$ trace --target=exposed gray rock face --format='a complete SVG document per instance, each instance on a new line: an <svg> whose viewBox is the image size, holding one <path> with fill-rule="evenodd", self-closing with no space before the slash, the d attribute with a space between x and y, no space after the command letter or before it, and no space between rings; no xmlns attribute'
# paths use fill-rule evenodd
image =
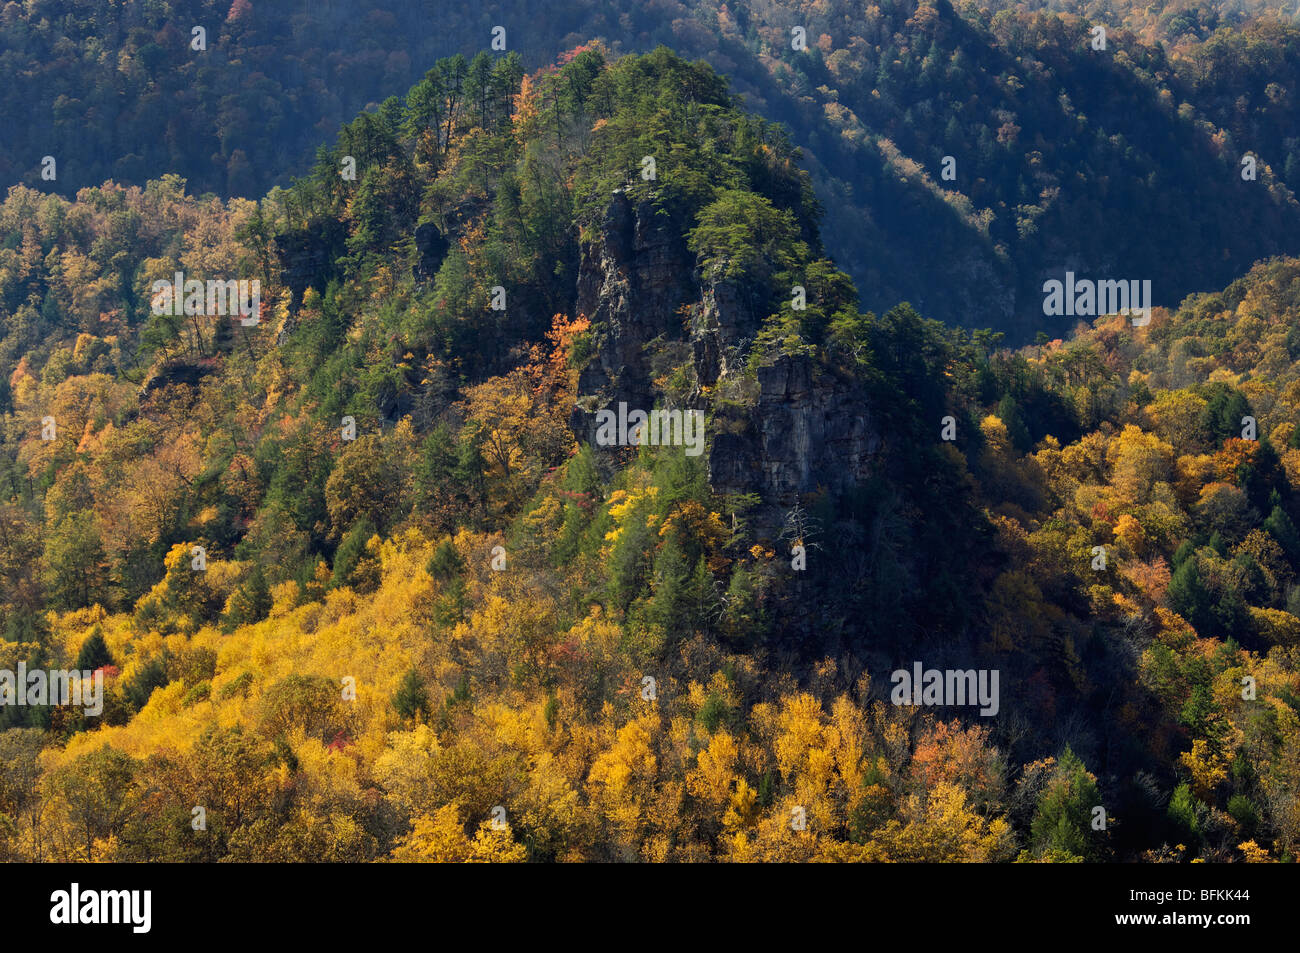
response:
<svg viewBox="0 0 1300 953"><path fill-rule="evenodd" d="M700 387L714 387L719 379L738 372L743 367L743 360L761 324L761 315L757 314L745 289L730 280L708 284L704 289L701 313L692 331L697 381Z"/></svg>
<svg viewBox="0 0 1300 953"><path fill-rule="evenodd" d="M699 291L694 279L694 257L688 250L680 228L665 215L657 215L651 202L632 203L622 190L614 192L601 229L601 240L582 247L578 282L577 309L597 328L596 356L584 370L579 381L579 394L592 396L590 412L575 411L575 431L590 441L594 440L594 410L625 400L631 408L652 409L654 394L646 345L657 339L682 340L687 336L684 317L678 309L699 301Z"/></svg>
<svg viewBox="0 0 1300 953"><path fill-rule="evenodd" d="M303 294L309 286L323 292L328 281L335 274L335 261L345 252L346 230L342 223L334 220L314 221L310 227L286 232L274 237L273 248L281 268L280 282L291 290L290 314L296 314L302 303Z"/></svg>
<svg viewBox="0 0 1300 953"><path fill-rule="evenodd" d="M416 261L413 267L413 276L417 282L427 282L435 277L448 251L449 243L433 223L423 223L415 228L414 237L416 252Z"/></svg>
<svg viewBox="0 0 1300 953"><path fill-rule="evenodd" d="M793 507L801 495L823 488L840 492L866 479L882 446L860 394L819 368L805 355L782 355L773 363L757 368L759 400L738 423L714 435L709 460L710 483L718 492L761 492L766 502L785 508Z"/></svg>
<svg viewBox="0 0 1300 953"><path fill-rule="evenodd" d="M580 439L595 443L595 411L622 403L647 411L664 401L654 382L667 358L688 361L695 372L693 407L715 411L709 431L708 461L710 484L721 493L758 493L767 506L755 525L779 529L779 510L792 508L801 495L823 489L838 492L868 477L882 446L859 387L806 355L783 355L745 375L751 347L765 317L766 302L751 300L751 290L734 282L699 283L694 255L687 249L682 225L657 212L651 202L633 203L621 190L614 192L597 240L581 249L577 311L590 318L597 333L594 357L581 374L572 424ZM725 403L714 400L723 391L731 395Z"/></svg>

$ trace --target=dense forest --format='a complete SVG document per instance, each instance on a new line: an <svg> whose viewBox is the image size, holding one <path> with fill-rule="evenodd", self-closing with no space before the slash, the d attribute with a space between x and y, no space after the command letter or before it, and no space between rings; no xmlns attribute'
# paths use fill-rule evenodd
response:
<svg viewBox="0 0 1300 953"><path fill-rule="evenodd" d="M0 857L22 860L464 860L1293 861L1300 829L1300 259L1275 257L1136 326L1118 315L1059 329L1016 351L997 332L952 329L906 303L869 311L823 239L823 204L789 134L744 108L719 72L663 49L625 57L585 42L538 70L511 54L442 58L407 92L356 116L295 183L256 199L195 194L182 175L82 188L71 198L16 185L0 207L2 669L75 668L103 675L103 713L48 706L0 707ZM694 457L678 445L603 446L590 437L593 416L619 403L704 413L708 452ZM894 703L890 672L927 665L999 672L997 715ZM157 308L156 284L174 276L261 281L258 320ZM1277 181L1254 183L1276 197L1279 224L1295 202ZM1181 203L1193 185L1182 180L1152 196Z"/></svg>
<svg viewBox="0 0 1300 953"><path fill-rule="evenodd" d="M1110 0L1086 0L1076 3L1059 0L993 0L978 6L996 9L1077 13L1093 21L1124 26L1148 42L1158 41L1177 47L1204 40L1222 28L1242 29L1261 19L1272 16L1280 19L1295 20L1300 13L1293 5L1272 3L1257 0L1173 0L1166 2L1139 3Z"/></svg>
<svg viewBox="0 0 1300 953"><path fill-rule="evenodd" d="M655 0L626 4L555 0L540 18L526 0L468 7L436 3L275 3L215 0L31 1L0 7L0 72L12 81L0 109L8 134L0 145L0 179L74 198L79 189L108 181L141 187L165 170L185 178L191 193L256 199L310 170L318 148L356 115L413 86L437 57L513 50L527 72L554 64L557 52L595 42L614 55L668 45L687 58L701 57L729 78L750 109L786 125L827 211L822 227L830 254L856 283L864 306L883 313L903 299L948 324L1001 330L1017 345L1064 330L1043 319L1039 287L1067 263L1103 278L1149 278L1162 302L1225 286L1263 257L1300 253L1300 133L1294 120L1300 88L1300 24L1253 0L1140 4L1108 1L1069 5L1084 17L1039 3L951 3L947 0L764 0L728 5L717 0ZM1240 162L1256 159L1256 179L1242 181ZM1097 24L1108 30L1105 50L1092 48Z"/></svg>

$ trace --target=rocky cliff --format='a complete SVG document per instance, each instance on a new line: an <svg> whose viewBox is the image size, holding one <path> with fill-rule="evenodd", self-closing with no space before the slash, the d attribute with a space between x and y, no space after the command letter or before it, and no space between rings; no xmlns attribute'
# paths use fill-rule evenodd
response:
<svg viewBox="0 0 1300 953"><path fill-rule="evenodd" d="M579 380L580 404L574 415L575 432L594 443L594 411L624 400L629 406L651 410L656 396L651 381L650 362L653 345L687 340L682 310L699 301L699 289L694 277L694 262L678 224L656 212L652 202L633 203L621 189L613 193L596 241L581 247L576 309L591 320L596 336L596 353Z"/></svg>
<svg viewBox="0 0 1300 953"><path fill-rule="evenodd" d="M710 483L718 493L759 493L767 511L757 522L769 528L780 527L779 510L788 510L804 495L823 489L840 493L871 474L882 444L859 386L807 353L754 355L753 344L767 314L757 311L747 288L731 282L702 282L694 255L688 249L683 227L649 201L634 202L621 190L614 191L596 239L582 247L576 310L593 321L595 354L581 374L572 424L580 439L595 444L596 410L616 408L619 402L647 411L671 405L660 382L673 368L684 367L691 383L685 405L708 413L707 459Z"/></svg>
<svg viewBox="0 0 1300 953"><path fill-rule="evenodd" d="M274 236L273 249L281 267L280 282L291 291L290 312L295 315L301 306L304 293L310 287L323 292L328 281L338 273L337 260L346 253L347 230L343 223L334 219L314 220L308 227L285 232Z"/></svg>

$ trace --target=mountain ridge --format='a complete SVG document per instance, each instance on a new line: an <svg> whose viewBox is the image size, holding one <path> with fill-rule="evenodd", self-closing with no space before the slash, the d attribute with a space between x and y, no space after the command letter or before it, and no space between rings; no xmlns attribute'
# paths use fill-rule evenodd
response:
<svg viewBox="0 0 1300 953"><path fill-rule="evenodd" d="M1285 132L1300 82L1300 30L1273 18L1255 16L1258 5L1221 4L1207 23L1233 22L1235 29L1188 26L1192 33L1149 35L1149 16L1184 17L1184 4L1157 5L1140 13L1151 46L1121 25L1133 8L1087 5L1111 29L1108 51L1090 50L1091 20L1013 3L1001 11L899 0L862 10L849 3L775 3L735 12L711 0L663 4L663 11L631 11L619 19L585 2L553 6L546 30L514 28L531 20L528 4L506 4L452 16L435 38L419 28L425 8L370 9L332 54L312 56L311 37L339 23L346 11L326 5L317 20L244 2L229 7L204 1L149 12L128 3L113 35L122 41L121 65L99 84L139 107L87 148L87 133L109 109L63 92L68 80L36 81L51 70L71 73L66 56L77 44L57 41L57 30L39 4L23 16L13 7L1 22L14 52L41 43L42 55L13 73L28 84L9 100L15 110L46 100L53 125L10 121L19 136L42 136L0 163L0 177L66 193L109 177L143 182L165 170L183 175L198 189L256 197L308 168L321 128L295 128L286 118L299 95L334 129L363 107L378 112L385 96L419 80L418 65L453 50L440 44L459 36L469 57L488 44L494 23L507 25L507 45L530 70L559 60L588 41L643 54L662 42L713 62L758 111L791 127L827 209L827 245L877 313L908 299L929 315L963 327L997 327L1019 344L1058 330L1040 314L1041 284L1068 268L1107 277L1123 263L1153 280L1161 303L1172 306L1188 293L1221 287L1261 258L1298 251L1300 141ZM173 110L164 136L155 135L160 84L191 76L187 88L170 91L194 113ZM178 22L209 23L210 49L189 51ZM81 24L88 70L106 69L94 30ZM288 56L264 41L280 24L287 17L294 40ZM149 145L151 158L115 155L118 135ZM394 34L421 50L391 52L376 70L378 51ZM1247 152L1259 159L1258 180L1242 184L1237 163ZM46 183L34 158L48 154L61 162L59 179ZM206 94L215 76L227 74L238 93ZM793 24L807 30L807 49L791 50ZM928 278L936 266L950 274L942 295ZM956 160L956 180L941 178L945 156ZM290 82L312 77L297 93ZM246 58L266 71L242 68Z"/></svg>
<svg viewBox="0 0 1300 953"><path fill-rule="evenodd" d="M720 76L667 50L613 60L586 48L558 69L518 75L508 60L458 87L455 61L438 63L407 98L352 122L304 180L260 203L192 197L178 178L85 190L74 203L17 187L0 206L0 294L16 316L0 346L7 382L0 531L4 664L102 672L104 718L61 707L4 708L0 846L7 858L75 860L461 860L1264 861L1295 857L1300 519L1300 347L1295 259L1266 260L1221 292L1190 297L1143 328L1106 316L1076 334L1012 352L992 333L951 329L901 304L876 317L820 247L812 187L784 133L738 108ZM672 446L601 447L573 436L574 407L587 398L707 410L708 456ZM148 291L178 270L196 277L262 276L261 321L155 312ZM999 673L999 714L897 702L893 674L938 671ZM815 420L851 427L848 453ZM194 805L207 807L208 837L191 836ZM343 156L362 157L355 181L341 176Z"/></svg>

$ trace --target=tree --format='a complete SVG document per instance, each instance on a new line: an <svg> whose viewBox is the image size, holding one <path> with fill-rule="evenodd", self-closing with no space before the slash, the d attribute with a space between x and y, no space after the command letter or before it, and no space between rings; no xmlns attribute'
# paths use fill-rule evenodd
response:
<svg viewBox="0 0 1300 953"><path fill-rule="evenodd" d="M1173 448L1154 435L1145 433L1135 426L1128 424L1107 448L1107 459L1112 468L1111 483L1123 503L1142 503L1148 500L1155 485L1169 479L1173 471L1174 457Z"/></svg>
<svg viewBox="0 0 1300 953"><path fill-rule="evenodd" d="M336 550L330 584L331 589L349 585L362 593L374 591L380 580L380 568L376 560L369 556L369 541L376 536L375 527L363 517L351 527Z"/></svg>
<svg viewBox="0 0 1300 953"><path fill-rule="evenodd" d="M164 561L165 575L136 606L135 617L138 624L165 630L193 631L218 613L221 607L220 594L209 586L208 571L199 571L194 568L193 545L178 542L168 551Z"/></svg>
<svg viewBox="0 0 1300 953"><path fill-rule="evenodd" d="M25 819L32 836L30 842L37 852L35 856L26 859L40 861L41 840L37 832L47 799L42 787L42 773L40 761L45 735L42 730L31 728L16 728L0 732L0 815Z"/></svg>
<svg viewBox="0 0 1300 953"><path fill-rule="evenodd" d="M1263 525L1265 530L1273 536L1281 546L1287 557L1294 564L1300 561L1300 532L1286 513L1279 504L1273 508Z"/></svg>
<svg viewBox="0 0 1300 953"><path fill-rule="evenodd" d="M86 861L96 860L96 842L107 839L118 833L136 810L136 799L133 784L139 763L127 754L106 745L77 758L57 771L51 778L51 784L68 821L81 837Z"/></svg>
<svg viewBox="0 0 1300 953"><path fill-rule="evenodd" d="M1201 423L1217 442L1240 437L1243 417L1252 414L1249 402L1242 393L1229 385L1221 382L1213 382L1201 391L1207 402L1201 416Z"/></svg>
<svg viewBox="0 0 1300 953"><path fill-rule="evenodd" d="M969 808L965 791L958 785L948 782L940 782L924 796L914 794L906 808L907 823L891 818L868 842L863 859L871 862L934 863L950 862L987 863L1008 859L1014 844L1009 823L1003 818L989 820Z"/></svg>
<svg viewBox="0 0 1300 953"><path fill-rule="evenodd" d="M94 603L107 601L107 578L108 562L92 512L82 512L68 516L53 528L45 543L45 558L49 574L47 589L54 605L63 608L80 608Z"/></svg>
<svg viewBox="0 0 1300 953"><path fill-rule="evenodd" d="M791 272L800 260L807 260L808 248L801 240L797 222L790 212L776 207L765 197L746 190L731 189L720 192L713 202L699 212L697 226L687 234L689 246L698 256L702 273L710 280L727 280L764 288L777 272Z"/></svg>
<svg viewBox="0 0 1300 953"><path fill-rule="evenodd" d="M1191 777L1191 786L1197 797L1212 801L1217 787L1228 779L1228 762L1205 738L1198 738L1193 741L1192 750L1181 755L1180 761Z"/></svg>
<svg viewBox="0 0 1300 953"><path fill-rule="evenodd" d="M410 833L404 836L394 851L393 858L400 862L468 863L517 863L526 860L526 848L515 842L510 830L493 830L485 820L472 839L466 836L457 805L449 804L437 809L433 815L422 814L415 819Z"/></svg>
<svg viewBox="0 0 1300 953"><path fill-rule="evenodd" d="M240 726L224 728L214 724L206 727L195 744L188 760L190 791L186 792L195 804L206 805L225 835L231 834L260 815L267 813L274 786L270 769L274 763L268 748Z"/></svg>
<svg viewBox="0 0 1300 953"><path fill-rule="evenodd" d="M1201 581L1197 559L1194 555L1187 558L1180 564L1171 577L1168 589L1170 604L1176 611L1198 629L1207 623L1209 611L1211 607L1211 597Z"/></svg>
<svg viewBox="0 0 1300 953"><path fill-rule="evenodd" d="M466 389L463 405L466 415L465 434L483 458L491 497L502 499L510 509L521 503L535 488L543 473L564 463L575 446L567 418L577 377L564 365L564 356L576 332L557 314L552 330L556 344L549 360L537 349L532 350L530 363L507 374Z"/></svg>
<svg viewBox="0 0 1300 953"><path fill-rule="evenodd" d="M427 716L429 712L428 697L422 681L417 670L412 668L406 674L393 698L393 705L400 717L406 720Z"/></svg>
<svg viewBox="0 0 1300 953"><path fill-rule="evenodd" d="M323 676L294 674L281 679L269 687L261 700L261 714L259 728L268 739L287 737L296 729L302 731L307 737L329 742L350 726L350 714L337 683Z"/></svg>
<svg viewBox="0 0 1300 953"><path fill-rule="evenodd" d="M1092 830L1093 809L1101 804L1095 777L1087 771L1083 763L1067 746L1039 800L1031 826L1031 846L1038 857L1082 858L1089 861L1100 859L1102 834Z"/></svg>
<svg viewBox="0 0 1300 953"><path fill-rule="evenodd" d="M460 556L450 538L443 539L438 545L430 559L426 568L432 577L441 581L449 581L460 575L466 568L464 560Z"/></svg>
<svg viewBox="0 0 1300 953"><path fill-rule="evenodd" d="M402 496L405 476L384 440L377 435L367 434L350 443L340 456L325 485L325 500L335 538L340 537L360 520L382 530L396 518Z"/></svg>
<svg viewBox="0 0 1300 953"><path fill-rule="evenodd" d="M242 625L252 624L265 618L270 611L273 603L268 582L260 562L254 562L245 579L227 601L222 617L222 625L228 632Z"/></svg>
<svg viewBox="0 0 1300 953"><path fill-rule="evenodd" d="M1188 838L1193 846L1199 844L1201 839L1201 828L1199 816L1201 806L1192 793L1189 784L1184 782L1177 786L1170 800L1167 810L1167 817L1180 836Z"/></svg>
<svg viewBox="0 0 1300 953"><path fill-rule="evenodd" d="M1157 434L1172 445L1180 455L1206 450L1209 436L1202 419L1207 406L1207 401L1190 390L1172 390L1159 393L1152 404L1146 408L1146 413L1151 417Z"/></svg>
<svg viewBox="0 0 1300 953"><path fill-rule="evenodd" d="M1030 449L1032 441L1015 398L1009 393L1003 395L997 406L996 416L1001 419L1006 426L1008 436L1013 446L1022 453L1026 452Z"/></svg>
<svg viewBox="0 0 1300 953"><path fill-rule="evenodd" d="M100 628L96 626L83 642L78 654L75 666L78 671L92 671L105 666L113 664L113 658L105 641Z"/></svg>

